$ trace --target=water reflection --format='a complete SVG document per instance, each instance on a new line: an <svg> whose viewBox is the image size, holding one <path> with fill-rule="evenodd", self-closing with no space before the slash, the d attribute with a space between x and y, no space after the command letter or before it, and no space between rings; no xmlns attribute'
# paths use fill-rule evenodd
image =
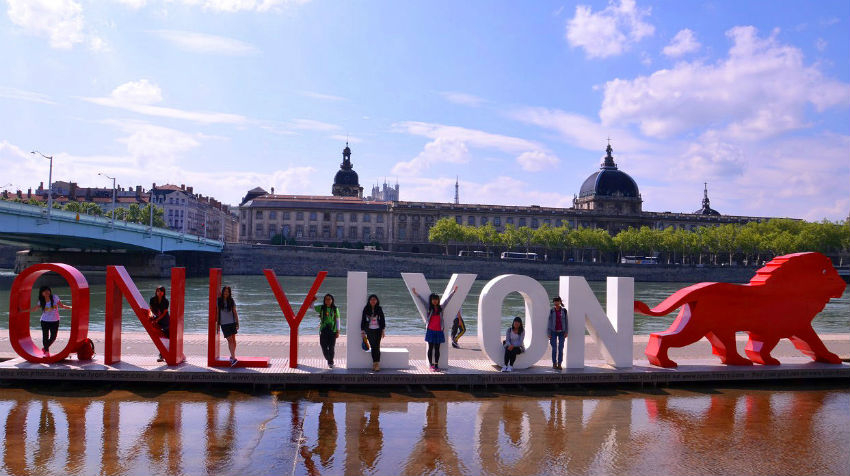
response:
<svg viewBox="0 0 850 476"><path fill-rule="evenodd" d="M611 473L642 474L723 474L804 473L849 474L850 460L846 449L850 440L850 389L814 388L668 390L652 393L614 391L596 395L533 391L517 393L472 393L446 391L368 394L307 391L255 396L237 392L133 391L115 390L93 395L84 390L65 391L0 389L0 416L5 433L1 473L16 475L76 474L268 474L294 471L298 474L588 474Z"/></svg>

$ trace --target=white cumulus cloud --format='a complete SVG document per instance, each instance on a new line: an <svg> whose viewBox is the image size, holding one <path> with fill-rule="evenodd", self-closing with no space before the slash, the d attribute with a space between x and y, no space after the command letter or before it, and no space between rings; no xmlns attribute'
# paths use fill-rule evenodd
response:
<svg viewBox="0 0 850 476"><path fill-rule="evenodd" d="M701 46L694 34L690 29L683 29L678 32L671 41L671 43L663 48L663 54L669 57L679 57L698 50Z"/></svg>
<svg viewBox="0 0 850 476"><path fill-rule="evenodd" d="M678 63L673 69L662 69L648 76L641 76L634 79L615 79L605 84L603 103L599 113L604 125L636 123L645 135L663 138L701 127L725 125L725 136L740 139L758 139L807 126L804 110L810 105L819 111L835 106L850 104L850 84L825 77L817 65L805 65L800 49L779 43L775 33L766 38L759 37L754 26L734 27L726 33L733 43L726 58L712 64L696 61Z"/></svg>
<svg viewBox="0 0 850 476"><path fill-rule="evenodd" d="M253 45L236 39L220 36L189 31L169 30L155 30L150 33L164 40L185 51L204 54L208 54L234 56L243 56L252 55L258 53L258 49Z"/></svg>
<svg viewBox="0 0 850 476"><path fill-rule="evenodd" d="M556 166L559 162L558 158L540 150L536 150L534 151L528 151L521 154L517 157L517 161L524 170L532 172L536 172L551 169Z"/></svg>
<svg viewBox="0 0 850 476"><path fill-rule="evenodd" d="M574 17L567 22L566 29L566 39L571 46L583 48L588 58L602 58L619 55L628 50L632 45L645 37L653 35L655 27L643 20L651 14L651 8L642 9L638 8L634 0L620 0L619 3L611 1L605 9L594 13L590 7L585 5L577 5Z"/></svg>
<svg viewBox="0 0 850 476"><path fill-rule="evenodd" d="M12 23L22 28L28 33L49 38L50 47L62 49L70 49L76 44L85 41L84 22L81 5L73 0L8 0L7 14Z"/></svg>

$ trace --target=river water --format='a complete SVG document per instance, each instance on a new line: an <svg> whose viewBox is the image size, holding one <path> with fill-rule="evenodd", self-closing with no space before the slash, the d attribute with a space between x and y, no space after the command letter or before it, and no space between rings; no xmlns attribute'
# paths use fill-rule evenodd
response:
<svg viewBox="0 0 850 476"><path fill-rule="evenodd" d="M239 311L241 333L288 335L288 327L266 279L260 275L223 276L223 284L230 285ZM402 279L369 278L368 292L378 294L387 319L387 334L416 335L423 333L423 324ZM185 312L185 333L207 333L208 280L204 278L187 278L186 283ZM841 299L832 299L812 323L818 333L850 333L850 293L845 292ZM657 283L635 282L635 298L653 306L677 290L694 283ZM282 287L296 312L314 281L312 277L278 277ZM470 336L476 332L478 297L487 280L477 280L463 303L462 311ZM103 330L104 322L105 285L90 285L91 301L90 330ZM675 312L660 318L635 314L634 333L642 334L666 330L675 316ZM332 293L344 316L346 305L346 278L328 276L322 284L319 296ZM511 293L504 302L502 315L506 328L513 315L524 316L524 303L519 293ZM147 300L158 285L169 286L169 279L156 280L135 280L136 286ZM143 331L142 326L125 302L122 326L129 331ZM310 310L299 328L306 333L316 333L318 326L317 314ZM605 282L589 282L590 286L605 308ZM428 280L432 291L442 294L448 280ZM551 298L558 294L558 281L543 281L543 285ZM68 287L55 287L54 293L67 300L71 295ZM32 327L39 330L39 313L31 313ZM0 291L0 303L9 303L9 290ZM70 312L62 310L63 324L67 325ZM8 318L0 320L0 329L8 328ZM37 290L33 290L32 303L37 302Z"/></svg>
<svg viewBox="0 0 850 476"><path fill-rule="evenodd" d="M11 475L286 474L310 475L335 474L616 474L649 475L850 474L850 391L846 387L732 388L656 389L648 392L601 390L585 393L544 390L459 392L415 390L404 392L287 391L253 395L225 389L211 389L201 392L146 387L121 389L39 386L0 389L0 423L5 431L0 472Z"/></svg>

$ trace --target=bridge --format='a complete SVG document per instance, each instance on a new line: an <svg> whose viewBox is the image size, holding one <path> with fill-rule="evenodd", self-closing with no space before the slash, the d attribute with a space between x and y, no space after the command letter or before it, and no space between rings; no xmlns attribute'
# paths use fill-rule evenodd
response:
<svg viewBox="0 0 850 476"><path fill-rule="evenodd" d="M30 247L34 249L53 250L72 248L87 249L123 250L141 252L198 251L216 253L222 252L224 242L181 233L170 230L116 220L114 223L108 218L85 215L62 210L52 209L48 218L48 210L44 207L8 201L0 200L0 243Z"/></svg>

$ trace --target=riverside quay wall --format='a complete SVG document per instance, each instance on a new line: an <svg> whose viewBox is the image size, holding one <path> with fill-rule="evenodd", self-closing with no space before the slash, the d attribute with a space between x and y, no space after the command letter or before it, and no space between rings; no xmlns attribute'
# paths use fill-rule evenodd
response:
<svg viewBox="0 0 850 476"><path fill-rule="evenodd" d="M752 267L706 267L663 265L631 265L596 263L562 263L560 259L543 262L506 261L498 258L481 258L374 251L287 246L228 244L222 252L219 265L225 274L245 275L250 274L262 274L262 269L273 269L278 275L315 276L318 271L327 271L329 276L345 277L349 270L366 271L370 277L398 278L402 272L413 272L422 273L429 277L447 277L452 273L472 273L478 275L478 279L490 279L503 274L517 274L530 276L537 280L556 281L561 276L582 276L591 281L604 281L608 276L633 277L636 281L653 282L732 282L745 283L751 279L756 269Z"/></svg>

